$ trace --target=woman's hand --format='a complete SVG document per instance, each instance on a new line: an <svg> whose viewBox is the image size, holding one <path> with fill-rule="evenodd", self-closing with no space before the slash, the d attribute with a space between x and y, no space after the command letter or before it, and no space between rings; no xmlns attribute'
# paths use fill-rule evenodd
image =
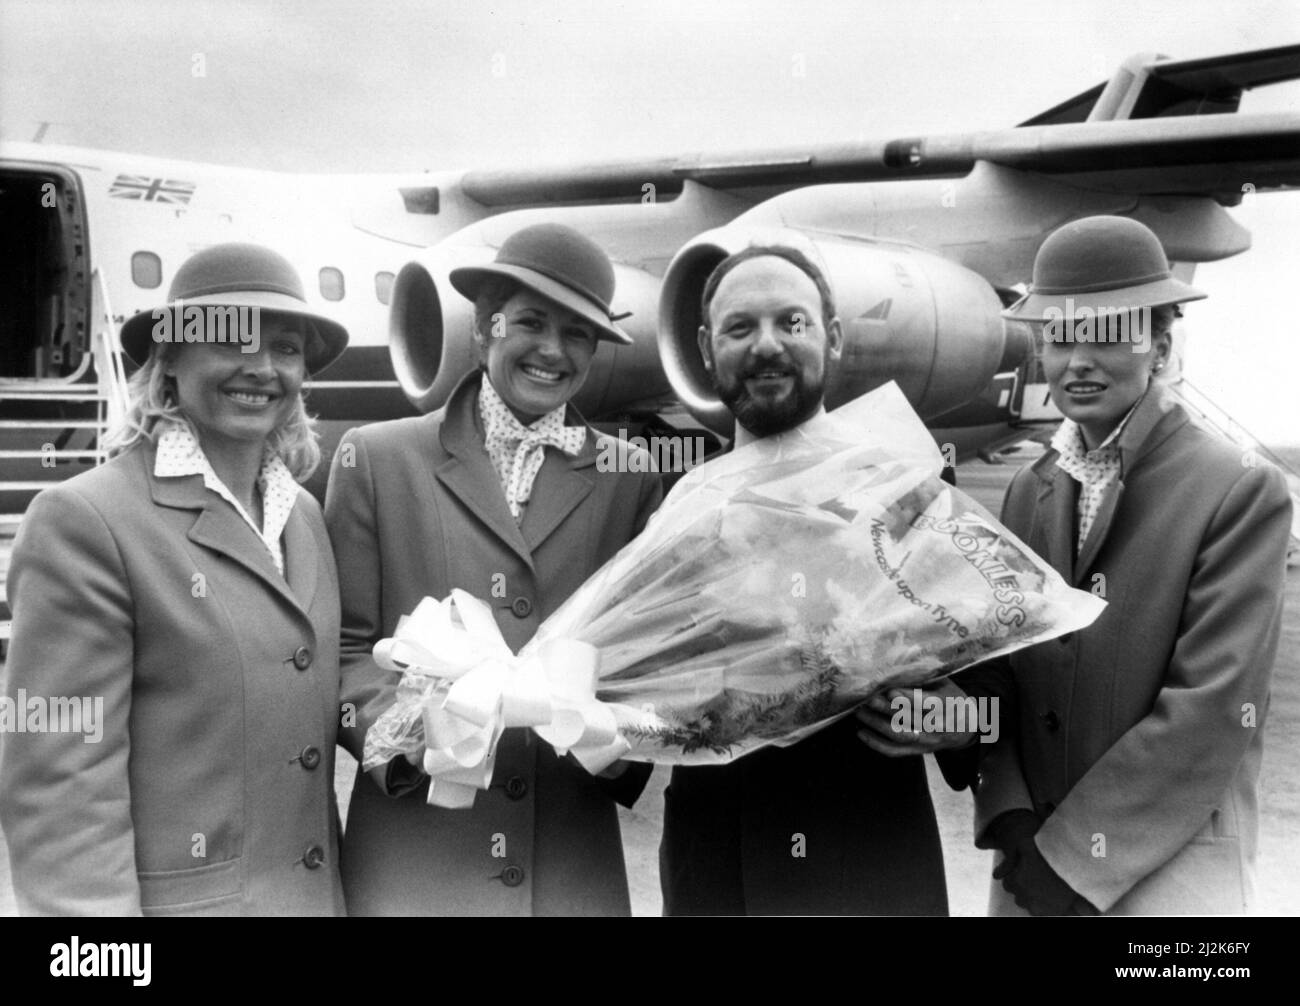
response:
<svg viewBox="0 0 1300 1006"><path fill-rule="evenodd" d="M865 729L859 730L858 737L873 750L890 757L903 757L966 747L975 742L979 734L978 716L964 714L958 722L965 729L954 729L958 725L947 712L962 703L969 705L969 696L948 678L925 687L909 689L893 688L878 692L856 711L856 716ZM926 707L934 708L934 700L938 700L942 729L927 728Z"/></svg>

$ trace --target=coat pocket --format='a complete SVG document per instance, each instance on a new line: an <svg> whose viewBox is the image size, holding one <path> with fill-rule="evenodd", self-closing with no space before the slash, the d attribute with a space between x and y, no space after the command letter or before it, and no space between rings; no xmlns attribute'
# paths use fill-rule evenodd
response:
<svg viewBox="0 0 1300 1006"><path fill-rule="evenodd" d="M241 893L241 858L183 870L138 873L142 909L145 914L232 914L237 912Z"/></svg>

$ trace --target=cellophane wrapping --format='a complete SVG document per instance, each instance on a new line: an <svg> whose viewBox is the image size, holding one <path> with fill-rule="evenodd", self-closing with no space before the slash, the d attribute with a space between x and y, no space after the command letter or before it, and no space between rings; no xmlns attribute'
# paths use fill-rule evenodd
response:
<svg viewBox="0 0 1300 1006"><path fill-rule="evenodd" d="M761 439L685 474L643 531L576 591L543 625L523 653L552 639L580 639L600 649L597 698L613 707L631 759L678 765L726 762L767 745L789 745L845 715L881 688L925 685L971 665L1087 626L1105 606L1099 598L1068 586L1055 571L975 501L939 478L945 459L896 386L890 384L791 432Z"/></svg>

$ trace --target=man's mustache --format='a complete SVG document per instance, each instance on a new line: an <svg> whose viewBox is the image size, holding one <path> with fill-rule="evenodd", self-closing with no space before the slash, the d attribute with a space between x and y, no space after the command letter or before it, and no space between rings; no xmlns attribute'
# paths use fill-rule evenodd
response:
<svg viewBox="0 0 1300 1006"><path fill-rule="evenodd" d="M745 364L741 366L736 375L740 379L751 379L763 374L769 374L774 373L793 376L797 375L800 371L792 362L781 360L763 361Z"/></svg>

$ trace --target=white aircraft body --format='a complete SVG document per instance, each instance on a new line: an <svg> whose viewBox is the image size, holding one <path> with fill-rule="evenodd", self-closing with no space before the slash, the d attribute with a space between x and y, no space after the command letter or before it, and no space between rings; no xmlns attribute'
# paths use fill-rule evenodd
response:
<svg viewBox="0 0 1300 1006"><path fill-rule="evenodd" d="M1300 116L1237 114L1243 91L1300 76L1300 45L1191 61L1135 55L1108 81L1015 127L987 132L569 166L360 176L298 175L32 143L0 143L0 246L6 279L0 290L0 520L13 526L38 488L99 461L103 428L124 405L124 366L116 330L129 315L162 305L175 270L196 250L228 240L271 246L295 263L312 308L340 320L352 335L346 354L308 386L312 409L338 426L437 408L472 362L471 308L446 282L451 267L489 260L505 237L529 222L568 222L603 245L617 265L616 313L630 312L631 347L603 347L576 403L589 419L644 430L729 433L729 420L699 363L695 342L702 282L721 257L775 230L798 233L827 264L846 333L845 353L827 397L832 407L893 378L938 437L965 454L1020 439L1055 422L1029 329L1003 320L999 311L1022 291L1041 240L1067 220L1100 213L1128 215L1154 228L1181 278L1190 279L1197 264L1245 252L1251 237L1227 209L1247 194L1300 185ZM1202 402L1201 412L1242 440L1230 421Z"/></svg>

